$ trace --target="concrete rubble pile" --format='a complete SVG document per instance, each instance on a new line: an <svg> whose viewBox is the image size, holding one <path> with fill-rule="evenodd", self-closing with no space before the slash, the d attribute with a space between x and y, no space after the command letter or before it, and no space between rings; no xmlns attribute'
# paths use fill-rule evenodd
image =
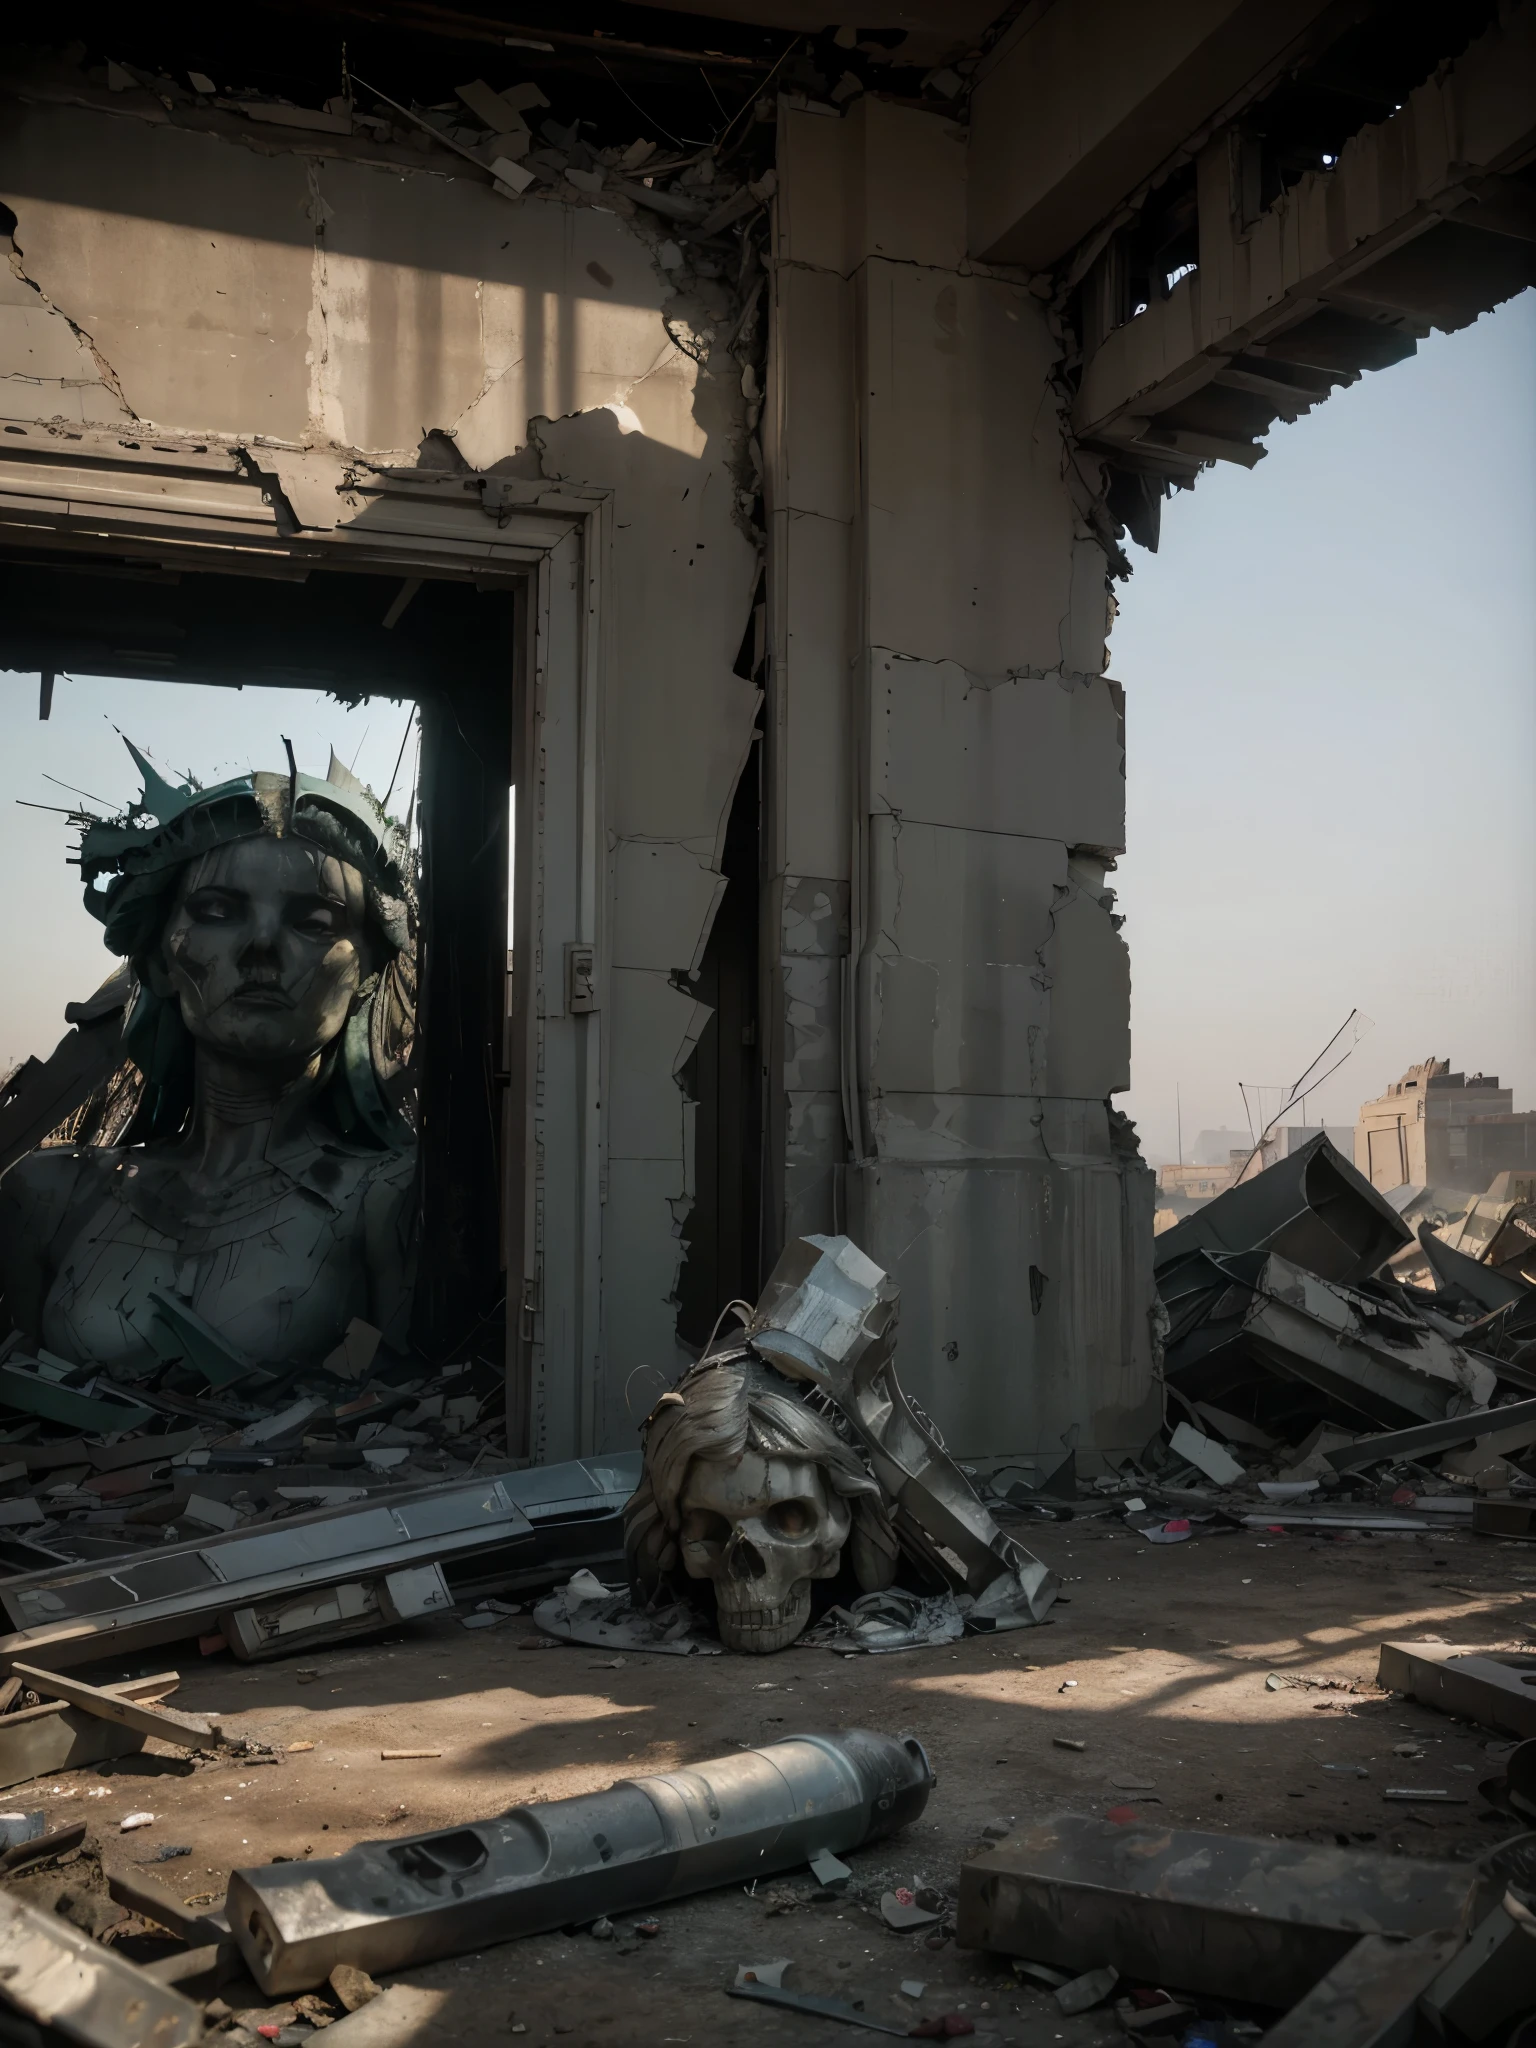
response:
<svg viewBox="0 0 1536 2048"><path fill-rule="evenodd" d="M1098 1483L1124 1504L1128 1521L1154 1540L1170 1541L1231 1526L1409 1534L1458 1527L1501 1538L1536 1538L1536 1283L1521 1267L1536 1204L1506 1203L1475 1258L1420 1223L1419 1232L1321 1136L1289 1158L1229 1190L1156 1240L1156 1274L1162 1309L1166 1429L1138 1459Z"/></svg>
<svg viewBox="0 0 1536 2048"><path fill-rule="evenodd" d="M180 1365L133 1389L132 1404L98 1372L8 1350L0 1367L0 1408L11 1412L0 1443L0 1603L10 1623L4 1650L54 1666L192 1637L246 1659L270 1657L463 1605L473 1625L475 1603L494 1593L546 1585L622 1553L619 1517L639 1471L634 1454L518 1471L504 1453L501 1374L477 1359L432 1371L380 1352L376 1333L357 1322L323 1367L291 1371L260 1388L195 1389Z"/></svg>

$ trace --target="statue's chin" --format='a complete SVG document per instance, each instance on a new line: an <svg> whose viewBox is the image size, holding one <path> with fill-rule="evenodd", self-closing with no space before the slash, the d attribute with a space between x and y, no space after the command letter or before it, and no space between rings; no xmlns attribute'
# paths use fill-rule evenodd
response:
<svg viewBox="0 0 1536 2048"><path fill-rule="evenodd" d="M721 1641L732 1651L757 1654L776 1651L786 1647L802 1633L810 1617L809 1585L802 1581L782 1605L717 1610L717 1626Z"/></svg>

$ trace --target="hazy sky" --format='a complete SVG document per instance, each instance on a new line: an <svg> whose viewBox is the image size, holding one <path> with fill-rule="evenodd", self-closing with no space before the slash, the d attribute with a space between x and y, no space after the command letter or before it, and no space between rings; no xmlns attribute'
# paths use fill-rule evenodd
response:
<svg viewBox="0 0 1536 2048"><path fill-rule="evenodd" d="M1536 1107L1536 293L1456 336L1432 338L1413 360L1337 393L1308 418L1271 434L1268 457L1251 473L1222 464L1165 507L1161 552L1138 552L1111 644L1112 671L1128 691L1129 853L1117 877L1133 962L1133 1090L1124 1099L1154 1164L1175 1157L1175 1085L1182 1087L1186 1148L1203 1126L1246 1126L1238 1082L1281 1084L1298 1074L1355 1006L1375 1021L1347 1066L1309 1105L1312 1116L1343 1123L1409 1063L1434 1054L1514 1083L1517 1107ZM382 701L351 712L313 693L59 679L50 721L38 721L36 678L0 673L0 855L9 968L0 1000L0 1061L50 1050L62 1030L62 1004L95 988L113 964L81 905L65 819L14 802L70 803L49 773L120 806L138 789L114 719L166 767L192 767L206 781L253 765L280 768L286 731L304 769L323 774L331 745L380 791L388 784L406 725L406 708Z"/></svg>
<svg viewBox="0 0 1536 2048"><path fill-rule="evenodd" d="M1182 1088L1185 1147L1202 1126L1247 1126L1237 1083L1293 1080L1356 1005L1375 1022L1350 1060L1309 1106L1312 1121L1344 1122L1412 1062L1434 1055L1513 1084L1516 1108L1536 1108L1536 293L1530 292L1463 332L1423 343L1414 359L1337 392L1308 417L1270 433L1267 457L1251 472L1220 464L1165 505L1159 554L1138 551L1111 642L1111 670L1127 691L1129 851L1117 876L1133 974L1132 1114L1152 1163L1175 1158L1175 1084Z"/></svg>

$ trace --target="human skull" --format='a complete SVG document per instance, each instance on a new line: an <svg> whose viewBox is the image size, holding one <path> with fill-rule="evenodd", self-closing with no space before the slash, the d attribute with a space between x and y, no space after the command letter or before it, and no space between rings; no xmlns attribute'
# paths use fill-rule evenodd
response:
<svg viewBox="0 0 1536 2048"><path fill-rule="evenodd" d="M681 1495L680 1557L689 1576L714 1581L720 1639L732 1650L758 1653L779 1650L800 1636L810 1616L810 1580L834 1577L852 1523L849 1505L826 1485L822 1470L815 1462L746 1452L733 1462L694 1459Z"/></svg>

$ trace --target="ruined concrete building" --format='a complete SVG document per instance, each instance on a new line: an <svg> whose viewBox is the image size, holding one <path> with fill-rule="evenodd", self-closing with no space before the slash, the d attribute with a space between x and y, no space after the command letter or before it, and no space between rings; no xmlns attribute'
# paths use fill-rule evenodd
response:
<svg viewBox="0 0 1536 2048"><path fill-rule="evenodd" d="M733 1293L751 1298L789 1236L847 1231L901 1287L903 1381L961 1451L1142 1444L1154 1422L1151 1174L1113 1098L1129 1084L1129 961L1110 879L1123 839L1127 696L1107 665L1125 538L1155 548L1162 500L1214 461L1256 464L1268 429L1513 295L1535 276L1533 0L1133 6L1128 0L907 0L834 28L792 0L713 0L663 7L263 1L183 30L87 5L68 16L71 46L9 53L0 177L12 258L0 292L0 661L34 675L135 676L416 698L424 717L419 1343L437 1354L506 1343L511 1449L544 1460L622 1444ZM515 972L506 1002L508 788L516 786Z"/></svg>
<svg viewBox="0 0 1536 2048"><path fill-rule="evenodd" d="M1358 1169L1383 1190L1405 1185L1455 1188L1481 1193L1497 1171L1536 1163L1536 1148L1528 1144L1526 1129L1536 1118L1513 1114L1513 1091L1499 1086L1498 1076L1450 1072L1450 1061L1432 1058L1412 1066L1378 1098L1362 1105L1354 1135L1354 1159Z"/></svg>

